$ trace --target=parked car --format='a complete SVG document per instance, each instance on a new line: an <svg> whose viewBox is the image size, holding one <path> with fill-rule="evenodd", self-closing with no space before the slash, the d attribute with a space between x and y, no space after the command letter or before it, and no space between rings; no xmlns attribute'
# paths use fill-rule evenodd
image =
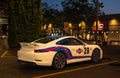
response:
<svg viewBox="0 0 120 78"><path fill-rule="evenodd" d="M68 64L78 62L86 61L91 60L94 62L99 62L103 57L103 52L101 48L97 45L89 45L86 43L82 41L75 37L71 36L48 36L50 37L46 37L38 39L30 43L21 42L20 45L21 43L21 48L18 52L17 54L18 56L18 61L21 63L30 63L41 66L52 66L54 68L59 69L65 67L67 63Z"/></svg>

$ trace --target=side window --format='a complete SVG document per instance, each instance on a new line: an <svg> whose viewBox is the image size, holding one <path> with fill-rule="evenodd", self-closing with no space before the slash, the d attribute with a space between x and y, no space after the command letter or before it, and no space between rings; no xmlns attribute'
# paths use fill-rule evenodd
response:
<svg viewBox="0 0 120 78"><path fill-rule="evenodd" d="M78 40L74 38L66 38L68 39L64 39L62 40L57 42L56 44L63 45L83 45L83 43Z"/></svg>
<svg viewBox="0 0 120 78"><path fill-rule="evenodd" d="M56 44L63 45L68 45L69 41L68 39L64 39L62 40L57 42Z"/></svg>
<svg viewBox="0 0 120 78"><path fill-rule="evenodd" d="M68 44L73 45L83 45L83 43L76 39L75 38L71 38L70 41L70 43Z"/></svg>

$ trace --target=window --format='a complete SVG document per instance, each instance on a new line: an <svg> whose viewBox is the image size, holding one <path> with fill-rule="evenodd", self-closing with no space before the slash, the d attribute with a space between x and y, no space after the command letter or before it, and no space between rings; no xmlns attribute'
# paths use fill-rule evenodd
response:
<svg viewBox="0 0 120 78"><path fill-rule="evenodd" d="M40 39L33 41L36 43L47 43L59 38L63 36L49 36L51 37L47 37L41 38Z"/></svg>
<svg viewBox="0 0 120 78"><path fill-rule="evenodd" d="M64 39L60 41L59 41L55 44L64 45L83 45L83 43L78 40L74 38L68 38Z"/></svg>
<svg viewBox="0 0 120 78"><path fill-rule="evenodd" d="M56 44L63 45L68 45L69 41L68 39L64 39L62 40L57 42Z"/></svg>

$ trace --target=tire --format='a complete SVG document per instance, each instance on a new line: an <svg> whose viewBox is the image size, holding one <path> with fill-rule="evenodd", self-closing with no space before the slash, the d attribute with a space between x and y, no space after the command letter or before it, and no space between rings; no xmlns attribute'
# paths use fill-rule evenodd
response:
<svg viewBox="0 0 120 78"><path fill-rule="evenodd" d="M99 49L95 49L92 54L92 61L96 63L100 62L100 50Z"/></svg>
<svg viewBox="0 0 120 78"><path fill-rule="evenodd" d="M59 52L54 56L52 67L56 69L60 69L65 67L66 63L66 57L63 53Z"/></svg>

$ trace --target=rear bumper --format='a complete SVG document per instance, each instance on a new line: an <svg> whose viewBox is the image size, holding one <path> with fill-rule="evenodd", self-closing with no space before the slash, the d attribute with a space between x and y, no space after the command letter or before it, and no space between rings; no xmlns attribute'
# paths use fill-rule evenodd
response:
<svg viewBox="0 0 120 78"><path fill-rule="evenodd" d="M24 52L18 52L18 62L22 63L26 63L35 65L46 66L51 66L52 64L53 59L55 54L56 54L56 52L52 52L42 53L38 53Z"/></svg>
<svg viewBox="0 0 120 78"><path fill-rule="evenodd" d="M35 65L37 65L33 62L30 62L21 60L17 60L17 62L24 65L24 64Z"/></svg>

